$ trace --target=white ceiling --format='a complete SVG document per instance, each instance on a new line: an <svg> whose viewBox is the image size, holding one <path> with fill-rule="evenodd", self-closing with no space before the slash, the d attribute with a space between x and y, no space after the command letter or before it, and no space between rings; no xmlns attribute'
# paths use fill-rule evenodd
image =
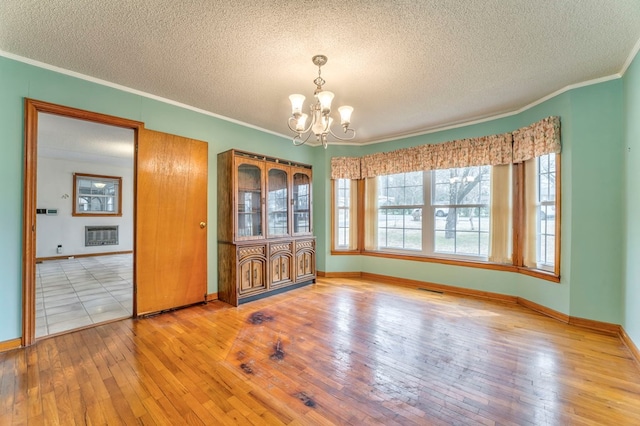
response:
<svg viewBox="0 0 640 426"><path fill-rule="evenodd" d="M290 135L286 123L290 110L288 95L297 92L311 98L318 69L310 62L314 54L326 54L329 59L322 74L326 81L325 89L336 92L335 105L350 104L355 108L352 122L358 133L355 143L388 140L517 110L568 86L619 74L626 68L640 38L640 0L457 0L341 1L151 0L137 1L125 0L93 1L69 0L1 0L0 5L0 50L178 102L282 135Z"/></svg>
<svg viewBox="0 0 640 426"><path fill-rule="evenodd" d="M121 167L132 168L134 163L134 130L45 113L38 113L38 157L61 159L98 164L109 164Z"/></svg>

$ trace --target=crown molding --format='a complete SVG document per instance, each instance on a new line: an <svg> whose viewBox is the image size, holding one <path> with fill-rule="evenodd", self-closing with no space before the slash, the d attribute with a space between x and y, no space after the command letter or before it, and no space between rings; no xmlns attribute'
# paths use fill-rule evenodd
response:
<svg viewBox="0 0 640 426"><path fill-rule="evenodd" d="M571 90L622 78L624 74L637 55L640 50L640 38L632 50L619 73L566 86L516 110L505 111L501 113L488 115L432 127L416 132L402 134L388 138L359 143L339 142L331 142L330 145L363 146L388 142L461 128L496 120L520 114L542 103ZM0 56L59 73L144 97L209 116L238 125L290 140L292 137L195 107L128 87L48 64L0 50ZM319 142L308 142L307 145L313 147L322 146Z"/></svg>
<svg viewBox="0 0 640 426"><path fill-rule="evenodd" d="M97 78L73 71L7 52L0 49L0 56L20 62L76 78L136 95L144 97L174 106L192 111L209 116L238 125L287 139L291 139L288 136L266 129L247 123L179 102L125 86Z"/></svg>

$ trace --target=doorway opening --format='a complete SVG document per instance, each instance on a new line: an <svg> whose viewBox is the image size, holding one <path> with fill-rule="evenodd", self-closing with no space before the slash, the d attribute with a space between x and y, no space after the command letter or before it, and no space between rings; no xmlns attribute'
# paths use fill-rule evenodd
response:
<svg viewBox="0 0 640 426"><path fill-rule="evenodd" d="M122 318L131 317L133 313L133 293L134 155L135 135L133 129L126 128L38 111L36 202L36 262L35 339Z"/></svg>
<svg viewBox="0 0 640 426"><path fill-rule="evenodd" d="M135 210L136 178L134 149L143 123L33 100L25 99L25 173L23 247L23 346L31 345L37 338L123 317L137 316L135 297L135 264L132 257L135 252ZM105 227L118 229L117 244L92 244L86 240L87 228ZM114 181L105 178L120 178L119 198L115 195L116 185L108 185ZM128 300L122 296L126 291L129 295Z"/></svg>

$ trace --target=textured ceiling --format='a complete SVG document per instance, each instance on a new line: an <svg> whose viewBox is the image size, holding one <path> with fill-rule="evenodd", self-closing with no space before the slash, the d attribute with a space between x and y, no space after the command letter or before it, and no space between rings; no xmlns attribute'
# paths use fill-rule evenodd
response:
<svg viewBox="0 0 640 426"><path fill-rule="evenodd" d="M0 50L172 100L282 135L290 135L285 121L290 113L288 94L299 93L311 98L317 69L310 60L314 54L326 54L329 60L322 73L326 81L325 88L336 93L334 105L350 104L355 108L352 122L358 133L355 143L379 141L517 110L567 86L621 73L640 38L640 0L591 0L569 1L547 0L423 0L348 2L343 1L145 0L82 1L78 0L1 0L0 5Z"/></svg>

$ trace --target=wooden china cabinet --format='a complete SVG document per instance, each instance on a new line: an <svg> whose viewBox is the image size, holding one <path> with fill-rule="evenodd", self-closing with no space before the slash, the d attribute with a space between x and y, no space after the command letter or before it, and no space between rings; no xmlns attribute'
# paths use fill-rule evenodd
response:
<svg viewBox="0 0 640 426"><path fill-rule="evenodd" d="M316 278L315 251L316 243L312 227L312 166L281 159L235 150L218 153L218 293L219 299L235 306L243 303L314 282Z"/></svg>

